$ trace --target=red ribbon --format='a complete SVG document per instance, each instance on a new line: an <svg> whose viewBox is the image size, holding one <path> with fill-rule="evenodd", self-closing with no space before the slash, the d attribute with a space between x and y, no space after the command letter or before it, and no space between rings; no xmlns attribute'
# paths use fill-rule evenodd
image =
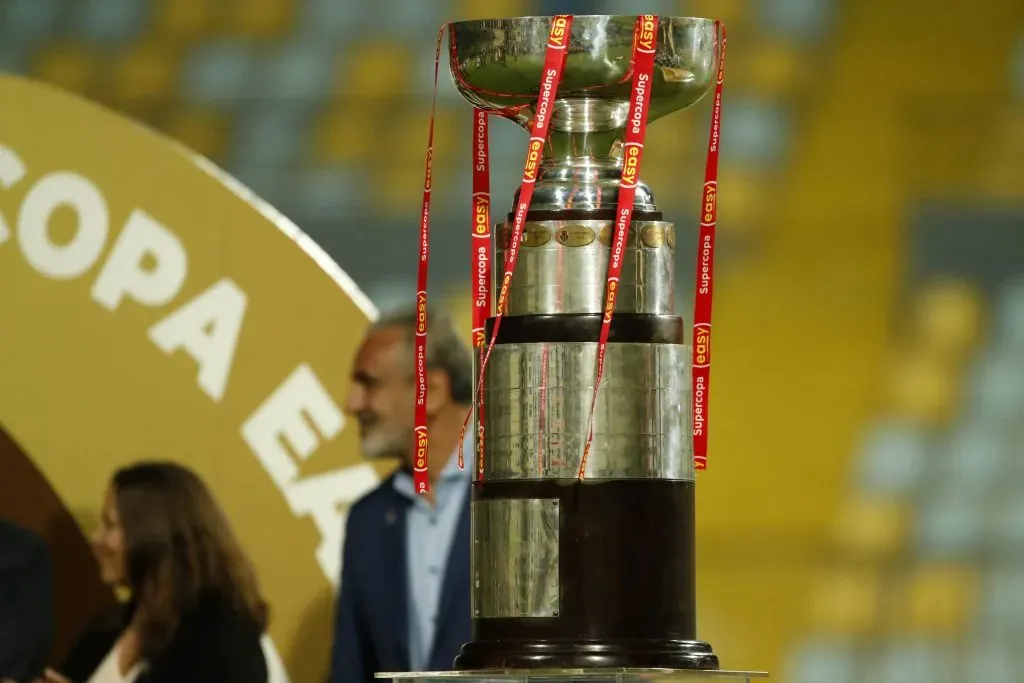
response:
<svg viewBox="0 0 1024 683"><path fill-rule="evenodd" d="M482 355L486 345L485 326L491 310L492 298L491 286L493 251L491 237L489 127L488 111L474 107L473 117L472 174L472 278L473 285L472 306L472 345ZM482 428L478 434L476 446L478 455L483 452ZM477 404L478 416L483 412L483 394L479 393ZM464 469L464 449L460 447L458 457L459 468Z"/></svg>
<svg viewBox="0 0 1024 683"><path fill-rule="evenodd" d="M425 174L420 225L419 258L417 280L417 318L414 342L415 382L416 386L414 417L414 461L413 468L414 490L419 493L429 492L428 456L429 444L426 409L427 405L426 350L428 324L427 303L427 292L429 257L429 230L430 218L434 128L441 45L446 24L438 30L435 55L434 88L425 164Z"/></svg>
<svg viewBox="0 0 1024 683"><path fill-rule="evenodd" d="M726 50L726 28L717 20L715 24L716 34L720 36L720 50L717 76L715 86L701 206L697 256L693 328L692 385L692 417L694 461L697 470L706 470L708 454L708 404L710 392L711 346L711 331L714 253L717 218L718 176L719 153L721 138L721 122L722 96Z"/></svg>
<svg viewBox="0 0 1024 683"><path fill-rule="evenodd" d="M594 388L588 416L587 435L578 473L580 479L584 478L593 436L593 418L603 374L607 343L617 295L633 210L646 133L648 112L651 93L658 22L657 15L642 15L637 18L634 34L632 57L633 71L629 115L626 126L622 167L604 296L604 311L598 342Z"/></svg>

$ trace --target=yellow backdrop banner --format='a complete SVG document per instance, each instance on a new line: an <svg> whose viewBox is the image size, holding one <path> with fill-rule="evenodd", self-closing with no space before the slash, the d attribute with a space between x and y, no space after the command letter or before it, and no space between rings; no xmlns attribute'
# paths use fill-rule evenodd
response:
<svg viewBox="0 0 1024 683"><path fill-rule="evenodd" d="M107 600L83 543L113 469L139 459L172 459L191 466L211 485L256 564L273 611L268 646L275 681L323 681L330 646L333 596L338 578L346 507L377 483L382 472L359 461L354 432L339 409L348 384L349 362L375 309L350 279L295 226L209 162L172 141L97 106L39 83L0 75L0 187L0 514L39 531L57 543L60 650L83 624L89 610Z"/></svg>

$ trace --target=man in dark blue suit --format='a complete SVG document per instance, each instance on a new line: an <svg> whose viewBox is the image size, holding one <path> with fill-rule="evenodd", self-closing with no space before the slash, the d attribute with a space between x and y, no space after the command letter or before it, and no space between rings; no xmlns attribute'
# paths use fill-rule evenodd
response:
<svg viewBox="0 0 1024 683"><path fill-rule="evenodd" d="M30 681L41 675L53 644L55 627L53 569L49 549L43 539L28 531L0 519L0 681L10 680L19 683Z"/></svg>
<svg viewBox="0 0 1024 683"><path fill-rule="evenodd" d="M449 670L461 646L469 640L470 614L469 522L470 470L457 467L458 440L463 422L473 400L472 356L449 320L431 314L426 359L428 388L427 411L430 434L430 495L415 495L411 475L414 403L413 346L416 316L414 310L385 317L376 322L364 340L353 365L353 386L346 402L346 412L358 419L362 450L368 459L398 458L401 464L395 473L351 507L346 526L340 594L337 607L330 683L370 683L377 671ZM464 450L472 463L473 448L468 439Z"/></svg>

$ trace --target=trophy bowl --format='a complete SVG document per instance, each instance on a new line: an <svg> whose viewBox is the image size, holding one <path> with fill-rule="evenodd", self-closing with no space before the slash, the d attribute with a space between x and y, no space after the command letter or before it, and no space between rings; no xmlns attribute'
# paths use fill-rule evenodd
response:
<svg viewBox="0 0 1024 683"><path fill-rule="evenodd" d="M450 29L450 67L457 90L471 103L527 126L537 96L552 17L542 16L453 22ZM554 129L575 130L584 125L591 130L623 127L626 118L632 77L631 58L636 16L574 15L567 56L551 124ZM648 115L649 121L695 104L711 89L717 69L716 28L714 20L701 18L659 17L654 76Z"/></svg>
<svg viewBox="0 0 1024 683"><path fill-rule="evenodd" d="M532 211L578 210L597 217L614 209L617 201L622 152L633 76L631 65L636 16L580 15L573 18L564 68L552 110L542 161L531 204ZM473 105L515 122L529 131L538 97L549 34L554 17L547 16L454 22L449 29L449 59L452 78L461 95ZM720 60L718 27L713 19L660 17L648 114L648 122L695 104L713 88ZM642 215L658 217L653 191L641 181L636 188L635 210Z"/></svg>

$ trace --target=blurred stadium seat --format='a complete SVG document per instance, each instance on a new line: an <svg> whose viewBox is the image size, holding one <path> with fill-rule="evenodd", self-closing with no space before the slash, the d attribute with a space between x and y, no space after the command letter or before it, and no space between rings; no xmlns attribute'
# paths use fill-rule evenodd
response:
<svg viewBox="0 0 1024 683"><path fill-rule="evenodd" d="M983 304L978 289L958 280L931 282L918 297L912 313L913 333L917 335L920 343L931 350L958 360L973 350L973 346L979 339L982 324Z"/></svg>
<svg viewBox="0 0 1024 683"><path fill-rule="evenodd" d="M1000 345L1016 355L1024 356L1024 276L1018 276L1003 283L997 298L998 314L997 312L996 334L997 340Z"/></svg>
<svg viewBox="0 0 1024 683"><path fill-rule="evenodd" d="M1018 40L1010 62L1010 85L1013 96L1019 101L1024 102L1024 31Z"/></svg>
<svg viewBox="0 0 1024 683"><path fill-rule="evenodd" d="M369 200L377 205L379 212L385 216L400 220L413 221L422 200L424 179L424 168L422 164L401 166L397 169L380 170L372 179L370 186Z"/></svg>
<svg viewBox="0 0 1024 683"><path fill-rule="evenodd" d="M377 280L372 287L367 290L367 294L382 311L393 310L405 306L408 300L407 293L411 287L415 289L415 283L407 277L392 275L386 275Z"/></svg>
<svg viewBox="0 0 1024 683"><path fill-rule="evenodd" d="M422 175L429 133L430 110L425 107L408 108L397 107L393 110L379 115L375 134L377 138L375 152L369 162L386 174L396 165L417 167ZM444 167L451 159L451 153L455 145L454 117L449 110L439 107L434 120L434 159L435 169ZM461 161L468 165L470 160L468 156ZM422 178L419 184L422 191Z"/></svg>
<svg viewBox="0 0 1024 683"><path fill-rule="evenodd" d="M740 235L764 225L765 214L769 209L770 187L762 175L751 170L746 166L737 164L722 167L719 176L719 182L728 196L728 201L723 200L720 205L718 216L722 230L733 235Z"/></svg>
<svg viewBox="0 0 1024 683"><path fill-rule="evenodd" d="M402 96L408 85L409 65L414 61L403 43L380 42L378 43L355 43L349 46L338 63L334 86L335 92L342 96L359 99L371 106ZM428 59L424 54L421 59Z"/></svg>
<svg viewBox="0 0 1024 683"><path fill-rule="evenodd" d="M279 38L291 30L294 18L294 0L221 0L226 28L233 34L256 40L267 40Z"/></svg>
<svg viewBox="0 0 1024 683"><path fill-rule="evenodd" d="M151 24L153 32L160 37L177 42L189 41L202 36L210 36L223 24L220 20L221 16L218 5L204 0L154 0L151 4Z"/></svg>
<svg viewBox="0 0 1024 683"><path fill-rule="evenodd" d="M746 29L749 18L749 10L751 3L746 0L685 0L681 5L681 13L685 16L701 17L718 19L724 23L728 30L734 31Z"/></svg>
<svg viewBox="0 0 1024 683"><path fill-rule="evenodd" d="M74 5L69 23L74 29L75 34L88 42L96 44L122 44L139 37L145 28L150 8L149 4L135 0L82 0Z"/></svg>
<svg viewBox="0 0 1024 683"><path fill-rule="evenodd" d="M515 16L530 16L538 13L536 3L529 0L453 0L451 4L451 13L447 16L461 20L483 19Z"/></svg>
<svg viewBox="0 0 1024 683"><path fill-rule="evenodd" d="M983 355L973 369L968 397L970 413L1005 422L1019 420L1024 414L1024 382L1019 381L1024 374L1024 357L1008 351L999 350Z"/></svg>
<svg viewBox="0 0 1024 683"><path fill-rule="evenodd" d="M388 16L386 23L387 33L402 41L411 41L415 44L428 44L445 21L457 20L461 17L450 16L445 2L422 2L418 0L396 0L395 4Z"/></svg>
<svg viewBox="0 0 1024 683"><path fill-rule="evenodd" d="M756 50L751 50L752 59L735 64L736 60L730 60L730 66L735 65L737 69L731 69L729 74L730 86L736 81L753 94L762 99L781 98L789 98L800 92L807 86L812 65L808 63L799 49L784 40L772 39L758 43ZM746 76L742 81L737 81L733 77L737 72Z"/></svg>
<svg viewBox="0 0 1024 683"><path fill-rule="evenodd" d="M862 665L859 648L849 641L819 639L802 645L787 663L784 680L790 683L821 683L825 680L829 683L857 683L861 680L858 675Z"/></svg>
<svg viewBox="0 0 1024 683"><path fill-rule="evenodd" d="M759 100L734 96L726 104L723 100L721 157L724 163L731 162L755 168L774 169L783 163L788 145L788 124L786 112L776 103L770 100Z"/></svg>
<svg viewBox="0 0 1024 683"><path fill-rule="evenodd" d="M862 680L874 683L958 683L953 674L954 655L943 643L931 641L927 639L910 638L889 643L877 653L872 653L866 658L867 662Z"/></svg>
<svg viewBox="0 0 1024 683"><path fill-rule="evenodd" d="M882 597L879 571L873 568L851 565L834 567L822 574L810 597L811 622L816 635L845 638L853 641L868 636L877 628L881 615Z"/></svg>
<svg viewBox="0 0 1024 683"><path fill-rule="evenodd" d="M890 372L886 377L889 408L893 416L919 425L933 426L941 424L950 418L959 403L958 376L942 356L917 349L901 351L895 355Z"/></svg>
<svg viewBox="0 0 1024 683"><path fill-rule="evenodd" d="M36 77L64 89L89 97L97 97L102 75L102 56L82 43L71 41L54 41L41 49L37 54L33 70Z"/></svg>
<svg viewBox="0 0 1024 683"><path fill-rule="evenodd" d="M893 421L877 424L868 431L855 464L856 471L855 480L856 487L869 494L883 494L898 499L907 499L914 495L921 485L929 454L929 438L926 431L912 425Z"/></svg>
<svg viewBox="0 0 1024 683"><path fill-rule="evenodd" d="M351 124L355 121L369 121L362 109L361 103L357 101L342 100L335 103L319 115L310 142L309 152L314 164L348 164L353 165L371 156L371 151L376 141L372 135L367 133L364 126Z"/></svg>
<svg viewBox="0 0 1024 683"><path fill-rule="evenodd" d="M1016 683L1020 680L1021 660L1020 650L1010 643L1002 642L980 642L968 647L963 655L959 666L954 669L953 674L961 681L977 681L981 683Z"/></svg>
<svg viewBox="0 0 1024 683"><path fill-rule="evenodd" d="M309 103L291 100L279 100L243 113L233 129L230 153L231 164L244 167L249 166L283 170L295 168L298 164L309 123L312 116L312 109Z"/></svg>
<svg viewBox="0 0 1024 683"><path fill-rule="evenodd" d="M139 106L155 104L167 107L174 97L178 78L178 54L174 47L165 43L144 43L129 48L117 56L111 70L111 82L110 101L120 108L130 110Z"/></svg>
<svg viewBox="0 0 1024 683"><path fill-rule="evenodd" d="M249 82L246 88L247 92L270 101L297 100L312 102L326 99L331 90L333 73L332 63L335 50L332 46L318 42L291 42L262 51L249 73Z"/></svg>
<svg viewBox="0 0 1024 683"><path fill-rule="evenodd" d="M300 177L296 197L297 211L302 218L317 223L322 222L327 223L336 221L338 216L343 215L359 202L360 197L366 190L366 177L350 168L343 167L329 167L305 170Z"/></svg>
<svg viewBox="0 0 1024 683"><path fill-rule="evenodd" d="M29 62L29 56L25 47L18 44L13 41L7 42L0 42L0 73L22 73L27 69Z"/></svg>
<svg viewBox="0 0 1024 683"><path fill-rule="evenodd" d="M969 564L937 564L923 562L908 573L905 584L893 593L893 627L896 632L911 636L924 636L935 639L955 641L972 626L978 599L976 578Z"/></svg>
<svg viewBox="0 0 1024 683"><path fill-rule="evenodd" d="M992 516L992 532L990 536L994 552L1008 555L1010 560L1024 557L1024 501L1024 478L1019 470L1015 472L1010 470L1007 477L1015 484L1007 489L998 493Z"/></svg>
<svg viewBox="0 0 1024 683"><path fill-rule="evenodd" d="M189 148L211 159L218 159L225 153L227 145L227 119L221 114L213 110L206 110L196 107L179 107L172 113L167 126L167 133Z"/></svg>
<svg viewBox="0 0 1024 683"><path fill-rule="evenodd" d="M835 7L833 0L762 0L755 4L758 24L769 35L792 41L801 42L822 40L828 35Z"/></svg>
<svg viewBox="0 0 1024 683"><path fill-rule="evenodd" d="M941 483L952 487L962 496L974 499L976 503L981 503L996 490L1009 472L1012 461L1006 438L997 425L989 420L969 421L953 429L948 437L944 453L940 453L934 468Z"/></svg>
<svg viewBox="0 0 1024 683"><path fill-rule="evenodd" d="M986 517L983 502L959 491L957 481L937 484L922 503L917 522L915 550L918 555L929 560L975 559L985 547L985 529Z"/></svg>
<svg viewBox="0 0 1024 683"><path fill-rule="evenodd" d="M185 55L181 76L181 94L187 101L202 105L216 104L230 108L238 103L247 92L255 50L246 42L234 39L209 42L195 46Z"/></svg>
<svg viewBox="0 0 1024 683"><path fill-rule="evenodd" d="M905 504L891 498L860 496L846 501L841 505L834 534L834 539L841 557L850 563L884 564L893 558L902 549L909 522Z"/></svg>
<svg viewBox="0 0 1024 683"><path fill-rule="evenodd" d="M1019 163L1024 154L1024 98L1018 97L1017 101L1000 108L994 114L994 121L988 136L999 143L984 146L981 151L981 160L975 183L978 195L985 200L1017 203L1024 197L1024 164Z"/></svg>
<svg viewBox="0 0 1024 683"><path fill-rule="evenodd" d="M565 13L578 14L584 13L579 11L581 5L587 8L587 13L616 15L622 13L627 10L621 0L596 0L592 3L582 2L575 0L540 0L537 10L537 14L544 15ZM689 9L676 0L652 0L645 3L641 11L666 17L679 16Z"/></svg>
<svg viewBox="0 0 1024 683"><path fill-rule="evenodd" d="M38 42L54 38L59 23L61 8L61 0L5 0L0 5L0 45L35 46Z"/></svg>
<svg viewBox="0 0 1024 683"><path fill-rule="evenodd" d="M1024 569L1019 564L996 568L986 573L984 579L979 628L979 635L984 638L1006 643L1017 642L1024 631Z"/></svg>
<svg viewBox="0 0 1024 683"><path fill-rule="evenodd" d="M370 14L369 6L359 2L323 2L323 0L295 0L296 8L295 26L297 34L309 41L332 43L345 40L354 35L358 35L363 28L364 18Z"/></svg>

